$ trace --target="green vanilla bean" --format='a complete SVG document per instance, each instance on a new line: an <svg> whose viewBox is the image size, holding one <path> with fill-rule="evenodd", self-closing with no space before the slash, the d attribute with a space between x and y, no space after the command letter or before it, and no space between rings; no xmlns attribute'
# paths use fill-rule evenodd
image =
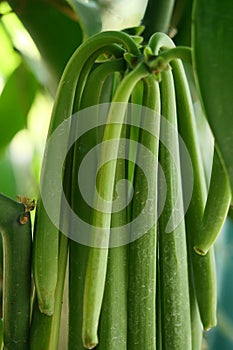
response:
<svg viewBox="0 0 233 350"><path fill-rule="evenodd" d="M130 100L131 104L130 109L131 107L131 113L129 118L134 118L134 120L138 118L140 118L141 113L141 109L138 105L142 105L143 93L143 82L139 81L132 92ZM128 181L133 182L135 166L137 151L137 145L133 144L129 144L128 149L128 155L130 160L132 161L128 162L127 177ZM139 128L134 126L135 125L131 125L127 127L127 135L129 139L133 140L138 141L139 137ZM131 123L131 120L129 120L130 125Z"/></svg>
<svg viewBox="0 0 233 350"><path fill-rule="evenodd" d="M184 220L171 232L166 232L167 223L176 204L175 203L177 194L181 189L181 176L179 155L178 132L171 135L166 126L161 125L161 132L173 151L172 156L160 141L159 159L166 179L166 202L159 220L159 257L161 290L162 342L162 348L172 350L191 349L191 331L190 308L188 270L187 259L186 236ZM162 111L163 117L177 129L177 123L175 91L172 73L168 71L162 73L161 89ZM181 199L179 202L179 210L183 210L183 204ZM159 181L159 192L164 190Z"/></svg>
<svg viewBox="0 0 233 350"><path fill-rule="evenodd" d="M76 90L78 84L81 93L85 82L83 78L84 73L87 75L97 57L102 53L109 53L122 52L121 45L130 52L134 54L138 54L138 50L137 46L134 42L127 34L118 32L104 32L94 36L81 45L73 55L67 65L60 82L54 106L48 135L48 139L61 122L72 115L74 107ZM49 218L40 197L39 197L36 217L35 228L33 256L33 270L37 296L40 310L47 315L52 315L54 311L54 305L55 301L54 297L58 273L58 249L59 231L52 223ZM54 155L48 150L43 162L41 177L41 187L46 186L46 174L51 162L49 161Z"/></svg>
<svg viewBox="0 0 233 350"><path fill-rule="evenodd" d="M97 229L97 234L96 239L99 247L95 246L97 242L93 242L93 246L90 250L86 275L84 295L83 322L83 343L86 348L94 348L98 343L98 335L97 337L98 324L103 296L106 276L108 251L107 247L109 240L109 234L99 237ZM103 137L103 141L111 139L120 139L122 124L124 120L125 104L118 104L115 102L125 102L129 101L130 95L137 82L150 74L144 63L140 63L135 69L125 76L119 85L113 99ZM119 145L113 148L109 148L105 142L102 142L101 160L108 158L113 159L113 161L102 169L97 180L97 188L100 192L100 196L105 199L111 200L113 196L114 183L118 150ZM93 218L93 227L97 227L106 228L110 234L111 214L104 210L101 212L95 211ZM111 124L118 115L118 125ZM95 208L98 208L98 198L95 204Z"/></svg>
<svg viewBox="0 0 233 350"><path fill-rule="evenodd" d="M97 349L106 350L116 350L120 349L125 350L127 349L127 298L128 273L127 269L128 265L128 246L126 245L117 247L109 248L108 255L106 281L100 319L99 336L100 341ZM111 221L111 227L119 227L120 230L124 229L123 227L126 223L127 212L124 207L121 211L112 214ZM119 181L125 178L125 170L126 164L125 159L118 159L116 168L115 185ZM127 189L127 185L125 185L124 190L120 194L126 197ZM124 127L121 136L123 138L126 131ZM110 234L110 240L111 238L111 232Z"/></svg>
<svg viewBox="0 0 233 350"><path fill-rule="evenodd" d="M83 92L81 101L80 108L81 109L98 104L100 100L102 92L103 87L107 77L112 73L117 72L123 72L126 68L125 61L121 58L116 59L102 63L99 63L99 66L94 69L92 73L90 73L87 79ZM99 84L96 86L96 82Z"/></svg>
<svg viewBox="0 0 233 350"><path fill-rule="evenodd" d="M58 275L55 292L55 298L54 312L52 316L48 316L40 311L36 294L34 295L32 316L30 332L30 350L39 350L43 348L42 350L57 349L59 340L60 330L61 313L63 301L63 294L66 272L67 261L68 251L68 238L60 233L59 242L58 270ZM69 156L66 161L65 169L64 174L64 188L66 192L67 197L70 198L70 194L71 184L70 176L72 163L72 160ZM66 222L67 227L69 224L69 218L63 214L63 209L61 206L61 217L60 221Z"/></svg>
<svg viewBox="0 0 233 350"><path fill-rule="evenodd" d="M143 210L146 200L150 200L151 204L151 211L145 214L145 227L148 221L153 221L152 228L130 244L129 248L128 307L128 349L156 349L156 344L155 331L156 327L155 322L156 317L155 314L156 309L155 305L156 285L156 263L157 229L156 223L157 219L157 164L151 164L151 158L143 158L143 169L144 174L136 168L134 176L134 196L132 206L132 221ZM158 139L153 135L159 135L160 119L160 95L158 83L152 75L143 80L144 88L143 105L151 109L148 111L144 109L139 142L137 157L143 157L140 146L141 144L149 150L154 156L157 163L158 155ZM147 112L154 113L154 123L150 125L152 135L143 128L147 122ZM148 188L148 173L151 177L150 188ZM147 178L144 177L147 173Z"/></svg>
<svg viewBox="0 0 233 350"><path fill-rule="evenodd" d="M125 245L120 247L109 248L107 267L107 272L103 300L100 318L99 335L100 342L97 349L106 350L110 349L114 350L123 349L121 350L127 349L127 279L128 247ZM111 227L115 227L120 226L120 230L126 223L126 211L124 208L119 212L112 214L111 221ZM116 168L115 185L121 180L126 177L126 166L125 159L118 159ZM124 126L120 138L124 138L126 131ZM126 196L127 187L125 185L125 191L119 195L127 197ZM103 88L109 90L109 86ZM101 135L97 135L99 141ZM110 234L110 240L111 238L111 232Z"/></svg>
<svg viewBox="0 0 233 350"><path fill-rule="evenodd" d="M159 220L159 264L160 284L159 284L161 316L161 341L159 345L162 349L191 349L191 330L190 307L186 239L185 236L185 226L183 220L173 232L167 233L166 226L169 218L175 205L174 201L176 197L177 191L181 185L181 169L175 169L171 156L160 141L160 152L159 150L160 163L163 169L166 179L167 189L166 202L163 211ZM177 129L176 98L174 83L172 73L168 72L162 72L161 77L162 115L167 118L172 125ZM173 49L175 46L171 39L166 35L162 33L155 33L149 41L149 46L153 54L158 55L161 50ZM177 130L177 139L173 136L169 135L165 136L169 143L173 142L172 146L173 152L173 156L176 160L176 164L180 164L179 156L178 135ZM179 202L180 210L184 208L181 199ZM166 132L166 129L161 128L162 133ZM159 184L159 190L163 190Z"/></svg>
<svg viewBox="0 0 233 350"><path fill-rule="evenodd" d="M81 317L83 310L83 292L86 268L89 248L73 241L70 241L70 259L69 270L70 272L69 287L69 349L82 349L82 317ZM80 108L83 109L92 105L96 105L100 103L104 88L104 85L109 76L115 72L119 72L124 70L125 66L124 62L120 59L109 61L107 61L98 65L88 76L80 100ZM75 146L74 154L73 175L74 180L72 188L72 204L74 209L77 210L78 214L84 217L86 221L90 220L91 212L84 204L75 179L77 178L80 165L84 155L80 149L78 142ZM84 143L87 144L90 149L95 146L99 137L98 130L85 139ZM96 118L98 118L98 114L97 112Z"/></svg>
<svg viewBox="0 0 233 350"><path fill-rule="evenodd" d="M203 328L207 331L213 327L217 325L217 290L216 271L214 251L213 247L211 247L208 252L205 256L201 256L192 251L191 254L193 269L196 296L198 303L199 310Z"/></svg>
<svg viewBox="0 0 233 350"><path fill-rule="evenodd" d="M156 248L157 257L156 268L157 266L156 273L156 350L162 350L162 325L161 306L161 286L160 269L159 265L158 242L158 238L157 240L157 250ZM159 227L157 227L157 236L159 236Z"/></svg>
<svg viewBox="0 0 233 350"><path fill-rule="evenodd" d="M229 208L231 197L230 184L229 186L227 175L220 159L217 149L215 149L211 178L207 201L205 207L203 215L199 224L199 228L193 238L193 243L195 251L204 256L215 241L225 220ZM193 163L194 167L194 172L197 172L196 167L198 164L199 155L193 139L197 137L193 128L194 122L193 118L194 118L192 107L191 97L189 95L189 88L186 79L184 70L180 62L172 62L173 72L176 86L176 90L178 93L177 101L180 112L180 118L181 129L182 129L182 124L185 124L184 128L185 130L181 130L181 135L189 148L189 151L193 159L196 159L196 163ZM185 122L189 117L189 127L187 127L187 122ZM197 201L200 203L200 199ZM197 179L198 174L196 176Z"/></svg>
<svg viewBox="0 0 233 350"><path fill-rule="evenodd" d="M32 319L31 323L30 336L30 350L49 350L58 348L60 325L61 312L63 301L63 293L66 270L66 266L68 249L68 241L67 237L61 234L59 247L60 246L58 262L58 278L55 293L55 301L54 312L52 316L45 315L45 314L40 312L37 297L35 297L33 308Z"/></svg>
<svg viewBox="0 0 233 350"><path fill-rule="evenodd" d="M107 350L111 349L116 350L120 349L125 350L127 349L127 246L111 248L110 247L108 257L108 265L106 279L105 289L100 320L99 334L100 342L96 349Z"/></svg>
<svg viewBox="0 0 233 350"><path fill-rule="evenodd" d="M191 325L192 343L192 349L199 350L201 350L202 346L203 331L200 316L198 305L193 278L192 267L190 263L189 264L189 284L190 304Z"/></svg>
<svg viewBox="0 0 233 350"><path fill-rule="evenodd" d="M194 112L188 84L182 65L179 61L172 61L171 64L175 83L177 103L178 115L179 132L189 151L193 167L194 180L194 184L191 201L186 214L187 239L189 248L189 260L192 265L193 274L196 296L202 322L204 329L212 328L216 323L217 291L216 290L216 275L214 259L214 253L212 248L205 256L198 256L193 249L196 237L198 237L201 223L203 217L206 194L206 186L203 166L198 143L198 139ZM185 181L185 169L183 169L183 181Z"/></svg>
<svg viewBox="0 0 233 350"><path fill-rule="evenodd" d="M0 231L3 237L4 255L4 264L3 317L3 335L4 349L9 350L29 350L30 305L31 287L31 247L32 243L31 230L30 213L25 211L25 207L22 203L18 203L0 194Z"/></svg>
<svg viewBox="0 0 233 350"><path fill-rule="evenodd" d="M225 221L229 208L231 200L231 191L230 186L227 175L221 161L216 148L215 149L211 177L207 200L206 204L205 209L198 233L194 238L193 242L194 246L194 249L198 254L205 255L216 240Z"/></svg>

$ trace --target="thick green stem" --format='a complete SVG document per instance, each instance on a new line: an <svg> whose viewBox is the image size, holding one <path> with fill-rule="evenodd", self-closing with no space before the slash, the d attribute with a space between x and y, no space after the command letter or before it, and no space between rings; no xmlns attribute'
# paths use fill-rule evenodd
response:
<svg viewBox="0 0 233 350"><path fill-rule="evenodd" d="M9 350L25 350L29 349L29 335L30 313L31 281L31 225L29 212L25 212L24 205L16 202L0 194L0 229L3 238L4 256L4 288L3 297L4 301L3 306L3 333L4 349Z"/></svg>

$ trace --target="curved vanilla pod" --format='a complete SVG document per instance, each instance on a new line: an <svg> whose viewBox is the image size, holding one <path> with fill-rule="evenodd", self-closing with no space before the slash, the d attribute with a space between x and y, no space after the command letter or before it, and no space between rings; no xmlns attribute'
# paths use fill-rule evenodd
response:
<svg viewBox="0 0 233 350"><path fill-rule="evenodd" d="M84 73L87 75L98 56L103 53L115 53L124 52L123 47L133 54L138 54L138 50L137 46L131 38L126 34L119 32L103 32L92 37L80 46L73 55L67 65L60 82L54 106L48 135L48 139L61 122L72 115L74 107L76 90L78 84L81 94L85 83ZM48 216L41 198L39 196L38 202L35 225L33 252L33 270L34 278L40 311L48 315L52 315L54 311L54 305L55 301L54 296L57 281L58 267L58 250L59 230L53 224ZM48 186L46 178L46 174L54 155L48 149L45 157L44 157L41 175L41 188L45 190ZM60 206L60 202L56 204Z"/></svg>
<svg viewBox="0 0 233 350"><path fill-rule="evenodd" d="M151 200L150 212L145 212L144 217L145 227L141 228L145 230L141 237L134 237L135 232L130 233L134 240L129 246L128 288L128 336L127 349L139 349L151 350L156 349L156 339L155 335L156 325L156 308L155 304L156 296L156 260L157 256L156 252L157 248L157 185L158 142L160 123L160 93L158 83L153 75L143 79L144 88L142 105L147 108L141 110L141 116L142 120L139 139L138 151L136 161L141 157L143 160L143 167L140 171L136 166L134 177L134 194L132 206L132 212L131 223L143 210L146 200ZM142 146L147 147L147 152L151 152L154 156L154 164L151 164L151 158L143 158ZM148 231L146 227L147 222L152 222L152 226ZM150 183L150 188L148 188L148 176L146 179L144 175L151 176ZM153 123L148 121L148 117L153 115ZM149 124L151 133L147 132Z"/></svg>
<svg viewBox="0 0 233 350"><path fill-rule="evenodd" d="M206 203L203 215L199 224L199 228L193 238L193 243L195 251L199 254L204 255L206 254L210 247L215 241L224 223L229 208L231 197L231 191L226 172L220 158L217 149L215 148L210 184ZM189 94L189 88L186 82L185 74L180 63L172 61L171 66L172 64L176 85L177 93L182 95ZM186 126L184 139L188 146L190 153L192 148L195 155L195 143L191 143L195 135L188 135L190 132ZM195 123L192 121L193 115L192 107L188 108L188 105L186 111L184 111L186 116L180 115L180 124L184 123L184 119L187 119L189 114L191 114L190 119L190 123ZM180 102L180 108L185 109L185 103L190 104L191 102L188 97L183 96L185 102ZM199 157L197 153L195 157ZM192 128L191 124L189 128Z"/></svg>
<svg viewBox="0 0 233 350"><path fill-rule="evenodd" d="M156 33L151 36L148 46L151 50L151 53L156 55L158 56L153 58L151 63L148 64L154 64L156 61L163 66L161 67L164 68L163 65L167 64L172 61L179 58L183 60L184 61L191 63L192 61L192 51L189 47L183 46L176 47L174 43L170 37L163 33ZM149 51L148 54L150 54Z"/></svg>
<svg viewBox="0 0 233 350"><path fill-rule="evenodd" d="M105 82L107 78L111 73L118 72L123 72L126 68L126 64L123 58L120 58L112 60L101 63L100 62L89 75L86 81L85 87L84 88L80 105L80 109L87 108L87 107L95 105L99 103L101 99L102 90Z"/></svg>
<svg viewBox="0 0 233 350"><path fill-rule="evenodd" d="M96 236L93 243L93 247L90 249L85 282L84 297L83 320L83 343L86 348L94 348L98 343L98 339L97 332L106 276L109 236L110 231L111 215L104 207L102 212L98 211L94 211L93 220L93 227L106 228L107 233L100 236L98 234L98 229L96 229ZM138 81L151 74L144 63L139 63L130 73L126 75L119 85L113 98L104 133L103 141L114 139L118 140L118 145L109 148L106 142L102 142L101 155L101 164L105 157L113 159L110 166L106 166L100 170L97 182L97 188L101 197L110 200L113 198L113 194L117 154L118 156L119 141L122 129L126 104L119 104L115 102L128 102L131 93ZM98 197L94 206L98 209ZM118 125L113 124L117 116Z"/></svg>
<svg viewBox="0 0 233 350"><path fill-rule="evenodd" d="M216 274L213 248L204 256L200 256L195 253L193 249L195 238L198 234L204 211L204 206L206 194L206 186L203 165L199 149L195 118L191 97L187 80L181 63L177 60L171 62L176 91L176 97L178 116L179 132L189 151L193 167L194 184L193 188L191 201L188 208L185 219L187 234L189 260L192 266L196 297L197 298L201 319L204 329L212 328L216 323L217 291L216 282ZM185 177L185 169L182 169L183 173L184 183Z"/></svg>
<svg viewBox="0 0 233 350"><path fill-rule="evenodd" d="M160 273L161 293L162 347L164 349L174 350L191 349L191 331L190 308L188 270L186 239L185 225L184 220L171 232L166 231L168 220L172 220L174 215L173 210L175 206L183 211L183 203L181 198L178 207L176 201L177 191L181 191L181 178L180 159L178 137L178 132L171 135L165 123L161 122L161 129L162 139L169 143L173 152L171 155L160 140L159 158L166 180L166 202L159 220L159 259ZM174 84L171 71L161 73L161 103L162 107L161 114L177 130L176 100ZM164 191L159 177L159 194Z"/></svg>
<svg viewBox="0 0 233 350"><path fill-rule="evenodd" d="M207 331L213 327L217 325L217 290L216 269L214 252L214 248L212 246L208 252L205 256L201 256L195 253L196 252L192 249L191 255L195 286L195 290L201 319L203 327L203 329Z"/></svg>
<svg viewBox="0 0 233 350"><path fill-rule="evenodd" d="M81 317L83 310L83 291L88 254L90 248L71 240L70 243L69 260L69 271L70 275L69 284L69 343L68 347L72 350L76 349L80 350L82 348L82 317ZM102 94L105 87L105 82L112 74L124 71L125 67L125 64L121 58L101 63L88 75L79 104L81 110L93 105L98 105L101 101ZM75 211L77 211L78 215L84 218L84 220L90 220L91 214L90 210L86 205L83 200L76 182L81 161L82 161L84 155L80 149L78 141L74 147L73 170L73 175L74 181L72 187L72 205ZM90 149L98 143L99 139L99 132L94 130L94 131L91 135L85 142ZM95 117L98 118L98 112Z"/></svg>
<svg viewBox="0 0 233 350"><path fill-rule="evenodd" d="M31 224L29 212L25 212L25 208L22 203L18 203L0 194L0 231L3 237L4 255L4 265L3 316L3 335L4 349L9 350L25 350L29 349L30 306L31 288Z"/></svg>
<svg viewBox="0 0 233 350"><path fill-rule="evenodd" d="M215 147L211 177L207 200L203 216L200 224L200 228L197 235L193 238L194 249L198 254L205 255L209 250L216 240L225 221L229 208L231 200L231 191L229 181L226 172L222 163L216 147Z"/></svg>

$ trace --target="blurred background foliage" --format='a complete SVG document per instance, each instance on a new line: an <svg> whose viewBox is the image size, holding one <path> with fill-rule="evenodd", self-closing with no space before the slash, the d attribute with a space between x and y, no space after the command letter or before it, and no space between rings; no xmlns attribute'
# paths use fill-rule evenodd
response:
<svg viewBox="0 0 233 350"><path fill-rule="evenodd" d="M38 185L40 167L52 103L52 99L47 87L47 75L39 53L31 38L15 14L11 12L11 8L4 2L0 4L1 21L0 22L0 94L0 128L1 132L0 145L0 191L12 198L16 200L16 195L21 194L36 197Z"/></svg>
<svg viewBox="0 0 233 350"><path fill-rule="evenodd" d="M98 0L66 0L32 0L28 1L10 0L8 2L0 1L0 191L13 199L20 195L36 198L38 192L39 176L44 147L56 88L66 63L74 51L86 37L102 30L113 29L119 30L128 27L138 25L144 16L144 24L151 23L149 19L154 18L156 11L152 1L142 0L119 1ZM219 299L218 326L205 335L207 349L214 350L222 349L227 350L233 349L233 276L232 272L233 264L233 215L229 216L216 245ZM168 30L177 44L190 45L191 31L191 20L192 0L174 2L172 20ZM213 140L210 130L202 112L194 86L192 74L186 66L187 73L192 89L193 100L196 112L203 158L206 166L206 177L208 183L211 169L211 157L213 150ZM148 37L153 30L161 30L165 28L151 26L146 31ZM0 284L2 279L2 271L0 271Z"/></svg>

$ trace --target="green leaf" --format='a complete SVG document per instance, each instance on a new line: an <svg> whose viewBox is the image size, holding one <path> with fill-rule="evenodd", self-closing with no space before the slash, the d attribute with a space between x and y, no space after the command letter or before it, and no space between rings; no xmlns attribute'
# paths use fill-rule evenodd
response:
<svg viewBox="0 0 233 350"><path fill-rule="evenodd" d="M152 0L148 0L148 3L144 17L143 22L146 28L145 29L144 36L147 41L153 33L157 32L161 32L168 33L169 28L172 15L175 4L175 0L156 0L158 1Z"/></svg>
<svg viewBox="0 0 233 350"><path fill-rule="evenodd" d="M232 190L233 188L233 158L232 154L233 148L233 113L232 102L233 80L233 2L228 0L197 0L194 1L193 22L193 56L195 67L195 72L206 115L210 125L225 164L230 180Z"/></svg>
<svg viewBox="0 0 233 350"><path fill-rule="evenodd" d="M50 76L53 81L53 92L55 92L58 83L60 79L66 64L73 53L82 41L82 32L79 23L65 14L66 8L62 11L62 9L58 10L55 6L56 2L42 1L28 1L23 7L18 0L9 0L8 2L31 36L41 54L50 74Z"/></svg>
<svg viewBox="0 0 233 350"><path fill-rule="evenodd" d="M1 192L15 200L17 195L19 194L18 191L15 174L11 158L10 159L10 154L8 150L5 150L7 151L1 153L0 158L0 175L1 173L0 180L0 194Z"/></svg>
<svg viewBox="0 0 233 350"><path fill-rule="evenodd" d="M92 0L87 1L83 0L70 0L68 1L74 9L75 11L78 15L82 29L83 29L84 35L86 37L88 37L97 33L101 31L102 27L101 14L101 9L97 2L98 1Z"/></svg>
<svg viewBox="0 0 233 350"><path fill-rule="evenodd" d="M19 55L13 50L13 47L2 26L0 20L0 46L2 54L0 60L0 76L2 75L4 78L9 75L12 71L12 70L16 68L20 61Z"/></svg>
<svg viewBox="0 0 233 350"><path fill-rule="evenodd" d="M11 140L18 131L26 127L27 122L27 115L30 109L34 99L36 92L38 88L38 83L33 75L23 63L15 69L7 81L0 97L0 128L1 132L0 143L0 150L6 146Z"/></svg>
<svg viewBox="0 0 233 350"><path fill-rule="evenodd" d="M171 22L171 33L169 34L173 35L173 30L175 35L174 40L176 45L180 45L189 46L191 45L191 28L193 1L194 0L178 0L176 3L174 10L173 15Z"/></svg>

